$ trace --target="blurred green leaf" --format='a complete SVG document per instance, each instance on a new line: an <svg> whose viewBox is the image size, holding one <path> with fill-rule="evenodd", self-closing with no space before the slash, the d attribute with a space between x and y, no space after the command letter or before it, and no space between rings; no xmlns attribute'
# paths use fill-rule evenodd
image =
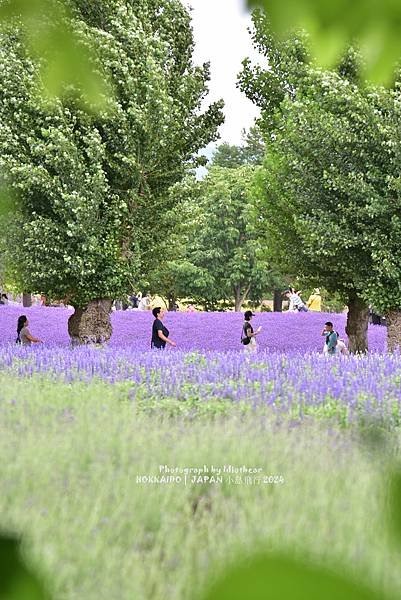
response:
<svg viewBox="0 0 401 600"><path fill-rule="evenodd" d="M0 600L48 600L49 597L40 581L26 568L21 559L19 549L19 542L14 538L8 537L4 535L0 537Z"/></svg>
<svg viewBox="0 0 401 600"><path fill-rule="evenodd" d="M254 558L247 562L241 563L231 568L206 594L202 600L267 600L383 600L382 596L342 576L321 569L315 566L301 563L290 557L265 554Z"/></svg>
<svg viewBox="0 0 401 600"><path fill-rule="evenodd" d="M12 24L17 18L23 26L27 44L33 54L41 60L41 79L45 95L53 98L62 96L68 86L78 89L86 106L98 110L105 108L107 96L111 94L111 89L95 68L95 56L85 44L84 37L74 29L72 17L64 4L54 0L0 0L0 21L3 25Z"/></svg>
<svg viewBox="0 0 401 600"><path fill-rule="evenodd" d="M368 76L376 83L387 83L391 81L395 65L401 55L401 38L400 34L401 16L401 2L397 0L343 0L284 0L247 0L250 7L261 6L265 8L274 29L277 33L282 34L295 27L301 27L309 33L313 52L318 62L324 67L331 67L349 44L357 42L364 51Z"/></svg>

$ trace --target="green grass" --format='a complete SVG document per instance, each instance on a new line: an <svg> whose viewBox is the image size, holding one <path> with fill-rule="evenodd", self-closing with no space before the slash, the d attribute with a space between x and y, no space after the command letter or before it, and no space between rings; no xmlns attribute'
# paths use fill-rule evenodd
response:
<svg viewBox="0 0 401 600"><path fill-rule="evenodd" d="M114 600L186 600L195 596L226 563L238 555L264 548L291 549L303 556L315 557L321 564L339 563L346 571L398 598L401 584L401 562L384 523L386 457L360 441L360 435L353 429L340 430L330 419L306 416L301 426L292 427L290 422L265 413L229 408L185 413L166 401L162 411L147 410L145 397L136 402L128 401L128 386L101 383L64 385L40 377L22 380L0 373L0 526L7 531L22 533L26 560L44 574L55 599ZM282 474L286 483L277 485L197 484L142 485L135 482L138 475L158 474L159 465L179 466L228 465L262 467L265 473Z"/></svg>

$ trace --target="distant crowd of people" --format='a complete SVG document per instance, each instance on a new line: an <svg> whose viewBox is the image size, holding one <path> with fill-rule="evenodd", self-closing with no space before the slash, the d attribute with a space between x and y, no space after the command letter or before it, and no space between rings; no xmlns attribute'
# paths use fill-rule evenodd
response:
<svg viewBox="0 0 401 600"><path fill-rule="evenodd" d="M121 300L115 300L113 308L116 310L125 310L129 309L142 311L147 310L151 310L152 304L154 302L149 294L145 293L137 292L139 293L134 293L127 297L127 301ZM177 303L173 302L171 306L169 307L169 311L178 311L179 307ZM196 311L195 307L190 303L186 308L186 312L194 312Z"/></svg>
<svg viewBox="0 0 401 600"><path fill-rule="evenodd" d="M301 296L303 292L291 287L280 296L288 301L288 313L305 312L311 311L316 312L322 312L322 296L319 288L315 288L305 303ZM113 302L112 310L126 310L128 309L141 311L152 310L152 308L158 300L152 297L146 292L143 294L139 292L127 295L126 299L118 299ZM23 306L61 307L72 308L67 300L49 301L44 294L33 294L28 296L28 303ZM19 305L23 304L23 298L21 294L15 296L2 292L0 295L0 305ZM369 307L369 322L373 324L387 326L386 318L378 314L371 305ZM169 307L169 311L174 311L183 310L190 313L198 311L192 303L183 308L178 306L177 302L173 302ZM269 301L265 300L261 302L261 310L271 310Z"/></svg>
<svg viewBox="0 0 401 600"><path fill-rule="evenodd" d="M35 306L40 306L63 307L66 305L61 301L53 302L49 304L44 294L29 294L28 296L30 305ZM0 305L18 305L23 304L23 294L18 294L14 296L11 294L1 293L0 298Z"/></svg>

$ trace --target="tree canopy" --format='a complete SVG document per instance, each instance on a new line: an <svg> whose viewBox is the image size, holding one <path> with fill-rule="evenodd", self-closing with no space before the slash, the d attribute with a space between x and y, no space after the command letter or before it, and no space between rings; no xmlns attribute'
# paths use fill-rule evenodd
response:
<svg viewBox="0 0 401 600"><path fill-rule="evenodd" d="M249 129L249 131L243 130L243 143L239 146L224 142L219 144L211 160L212 165L228 168L236 168L243 165L258 165L262 164L265 152L265 145L261 129L256 125Z"/></svg>
<svg viewBox="0 0 401 600"><path fill-rule="evenodd" d="M255 229L253 217L254 205L252 187L256 168L251 165L244 165L235 169L213 166L201 186L200 195L197 201L197 207L193 212L194 224L188 246L187 255L189 263L193 269L193 278L188 283L188 290L191 297L203 304L216 308L219 300L225 300L230 303L234 302L236 310L240 310L243 303L248 299L261 300L264 294L273 288L274 275L266 262L262 244Z"/></svg>
<svg viewBox="0 0 401 600"><path fill-rule="evenodd" d="M274 111L274 120L261 116L271 134L264 170L260 178L260 210L270 252L282 266L333 292L340 292L351 309L348 328L352 349L364 350L367 336L361 335L367 326L367 303L372 302L387 312L401 306L400 285L397 275L401 256L394 243L399 231L399 199L400 144L397 138L400 126L399 91L362 85L358 71L358 53L350 49L339 64L337 72L321 70L313 64L304 63L297 80L292 77L294 70L288 68L287 89ZM355 328L361 331L352 331L353 308L360 314L355 317ZM260 85L263 74L255 76L256 87ZM284 56L279 64L288 64L288 56Z"/></svg>
<svg viewBox="0 0 401 600"><path fill-rule="evenodd" d="M72 93L54 102L39 100L37 92L39 63L23 42L23 27L2 29L0 40L0 54L3 68L0 74L1 91L0 166L9 186L18 192L17 211L9 227L8 246L15 275L25 289L46 293L49 297L66 298L75 306L83 307L93 299L118 297L127 287L127 282L145 275L157 259L159 243L169 233L164 213L171 208L170 187L183 178L188 168L197 164L196 153L217 137L217 128L223 119L220 101L201 111L201 104L206 96L209 66L195 67L192 62L193 41L189 14L179 0L144 0L134 3L124 0L106 0L92 5L77 0L70 3L73 28L82 31L96 52L97 60L104 74L112 83L114 94L108 101L107 110L95 114L85 111Z"/></svg>

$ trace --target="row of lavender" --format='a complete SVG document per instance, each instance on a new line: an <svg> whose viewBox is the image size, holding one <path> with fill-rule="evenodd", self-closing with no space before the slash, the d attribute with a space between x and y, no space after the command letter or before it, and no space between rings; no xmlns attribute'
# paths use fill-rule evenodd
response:
<svg viewBox="0 0 401 600"><path fill-rule="evenodd" d="M151 403L169 399L200 403L223 400L235 403L244 402L250 406L270 406L276 411L295 416L311 413L324 415L341 414L345 420L351 420L361 414L389 418L398 426L401 402L401 356L372 354L365 357L325 357L320 354L278 353L261 352L258 356L248 358L238 352L218 352L191 353L179 351L169 352L151 351L134 354L131 349L95 348L79 348L72 350L57 348L19 348L9 345L2 348L0 354L0 370L25 378L40 373L68 382L100 379L112 383L125 381L130 389L129 397Z"/></svg>
<svg viewBox="0 0 401 600"><path fill-rule="evenodd" d="M323 343L320 333L326 320L333 321L336 330L345 338L345 324L346 316L341 314L310 313L259 313L254 318L254 326L262 325L263 329L258 339L260 349L276 352L321 352ZM240 343L243 315L227 311L227 313L166 313L165 322L171 336L181 350L231 351L243 349ZM68 309L58 308L33 307L29 309L13 306L0 306L0 345L15 342L17 317L22 313L27 315L32 333L44 340L47 346L67 346L69 342L67 331L67 321L71 313ZM149 350L153 315L148 311L117 311L112 314L113 334L109 346L116 348L130 347L133 352ZM370 350L383 353L386 349L386 328L372 325L369 330L369 340Z"/></svg>

